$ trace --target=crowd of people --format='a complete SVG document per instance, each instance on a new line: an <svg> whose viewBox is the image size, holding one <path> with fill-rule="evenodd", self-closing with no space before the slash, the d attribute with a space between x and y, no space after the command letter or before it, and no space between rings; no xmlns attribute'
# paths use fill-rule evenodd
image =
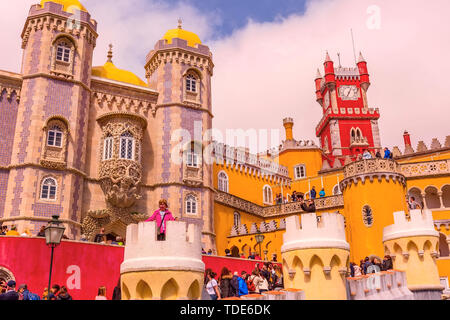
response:
<svg viewBox="0 0 450 320"><path fill-rule="evenodd" d="M28 288L27 284L21 284L16 290L16 283L14 280L10 280L7 282L1 279L0 284L0 301L5 300L73 300L72 296L70 295L66 286L61 286L57 284L54 284L49 291L48 288L44 288L42 295L30 292ZM94 300L108 300L106 296L106 286L102 286L98 288L98 292ZM114 289L113 293L112 300L121 300L121 296L120 279L119 282Z"/></svg>
<svg viewBox="0 0 450 320"><path fill-rule="evenodd" d="M369 258L370 257L365 257L365 259L361 260L359 266L353 262L350 263L350 277L356 277L369 274L376 273L382 271L393 270L393 263L391 255L385 255L382 262L378 257L373 256Z"/></svg>
<svg viewBox="0 0 450 320"><path fill-rule="evenodd" d="M218 300L226 298L235 297L251 294L259 294L266 291L279 290L284 289L283 275L280 267L269 262L263 263L256 263L253 270L250 275L245 271L240 272L236 271L232 274L230 270L226 267L223 267L219 277L216 281L217 274L210 269L205 270L205 276L204 287L206 292L211 300Z"/></svg>

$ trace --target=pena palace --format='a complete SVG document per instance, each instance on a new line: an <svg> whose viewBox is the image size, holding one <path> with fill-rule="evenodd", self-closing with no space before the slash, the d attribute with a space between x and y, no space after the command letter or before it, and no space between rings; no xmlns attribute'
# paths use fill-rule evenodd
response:
<svg viewBox="0 0 450 320"><path fill-rule="evenodd" d="M315 99L324 114L315 128L318 141L298 140L293 136L295 114L283 119L285 138L277 148L253 155L248 149L215 142L189 141L179 149L181 161L172 161L173 151L180 143L172 137L176 130L185 129L193 136L199 122L203 133L211 129L214 111L211 93L214 65L212 52L195 33L183 29L181 24L158 39L147 39L155 45L144 58L145 80L115 65L111 45L103 66L93 66L93 56L96 45L98 23L78 0L43 0L30 8L21 34L23 58L20 73L0 70L0 224L31 232L32 238L0 236L0 278L32 283L45 288L46 276L39 280L25 279L21 256L29 263L43 258L42 266L33 266L33 272L47 275L49 251L43 239L33 237L56 214L63 223L67 238L55 251L55 281L64 282L79 271L83 287L72 284L71 292L86 291L88 278L103 277L110 290L116 285L123 256L123 246L92 243L95 236L102 227L107 235L127 237L127 226L144 221L156 210L160 199L167 199L169 209L179 220L193 225L201 231L201 248L221 262L227 248L235 258L257 252L263 260L276 260L285 267L292 263L282 258L283 235L289 218L306 214L300 203L292 198L293 193L308 200L313 186L318 196L313 199L318 221L322 214L333 212L344 218L346 240L350 247L349 256L339 264L358 263L368 255L383 257L387 249L398 259L413 247L421 256L429 254L437 266L440 284L449 291L450 263L450 136L415 143L408 132L402 130L405 145L392 148L393 159L384 159L383 137L378 124L383 109L371 107L369 89L373 79L369 75L370 66L361 53L356 64L348 67L337 66L327 52L323 64L311 78L311 109ZM413 196L422 209L431 212L436 241L411 241L404 247L383 245L383 229L395 223L393 212L408 212L409 198ZM100 259L112 270L85 271ZM205 161L203 154L208 147L214 161ZM362 159L363 152L369 152L372 157ZM281 204L275 201L281 193ZM318 197L322 188L325 196Z"/></svg>

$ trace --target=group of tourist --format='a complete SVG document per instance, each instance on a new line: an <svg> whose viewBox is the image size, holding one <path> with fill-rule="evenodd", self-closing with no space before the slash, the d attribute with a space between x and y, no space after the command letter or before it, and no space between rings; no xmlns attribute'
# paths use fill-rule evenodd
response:
<svg viewBox="0 0 450 320"><path fill-rule="evenodd" d="M217 281L216 278L217 274L210 269L205 270L205 289L211 300L218 300L231 297L238 297L250 294L260 294L266 291L276 290L277 291L284 288L282 271L278 265L274 265L270 262L266 262L261 265L257 262L254 269L249 275L246 271L243 271L239 274L237 270L232 274L230 270L224 266Z"/></svg>
<svg viewBox="0 0 450 320"><path fill-rule="evenodd" d="M3 300L73 300L72 296L69 293L67 287L54 284L49 291L48 288L44 288L42 295L40 297L38 294L30 292L28 288L27 284L21 284L16 290L16 282L13 280L9 280L8 282L1 280L0 283L0 301ZM106 289L105 285L98 288L98 293L94 300L107 300L106 293ZM114 289L112 300L121 300L121 295L120 280L118 284Z"/></svg>
<svg viewBox="0 0 450 320"><path fill-rule="evenodd" d="M378 257L373 256L369 258L370 257L365 257L365 259L361 260L359 265L352 262L350 264L350 277L356 277L373 273L376 273L382 271L393 270L393 263L391 255L385 255L382 262Z"/></svg>
<svg viewBox="0 0 450 320"><path fill-rule="evenodd" d="M385 147L384 150L384 155L382 155L380 150L377 150L377 151L374 156L368 149L364 149L362 154L360 154L357 156L357 160L364 160L376 158L382 159L380 158L389 159L393 159L393 153L388 149L390 148Z"/></svg>

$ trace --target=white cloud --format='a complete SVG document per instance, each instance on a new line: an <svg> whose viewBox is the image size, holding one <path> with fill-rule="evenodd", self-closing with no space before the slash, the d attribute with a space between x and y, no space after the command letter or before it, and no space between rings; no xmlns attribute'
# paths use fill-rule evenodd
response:
<svg viewBox="0 0 450 320"><path fill-rule="evenodd" d="M176 27L178 17L182 16L184 28L196 32L211 49L214 55L213 102L214 126L224 131L228 128L282 128L282 118L289 116L295 118L294 134L297 139L315 139L315 127L323 115L315 99L313 81L318 67L322 68L326 49L336 62L336 52L341 52L343 66L353 66L353 56L350 28L354 31L357 49L362 51L367 61L372 83L368 93L370 107L380 107L381 117L379 122L383 146L403 145L402 134L406 128L411 133L414 146L422 139L428 146L434 136L442 141L449 134L450 104L446 78L450 71L447 55L450 50L450 25L446 22L450 4L447 0L417 1L412 6L408 0L327 0L309 1L305 15L295 15L269 23L256 23L252 21L229 37L208 42L213 36L214 25L220 22L220 18L212 14L207 16L185 4L169 6L160 1L130 0L109 1L85 0L84 4L99 24L99 37L93 65L101 65L106 61L107 44L114 43L114 62L119 68L128 69L143 77L145 56L168 29ZM0 12L9 12L0 19L0 35L3 43L0 52L0 69L19 72L21 63L20 35L30 6L39 0L17 0L13 5L5 0L0 2ZM380 8L380 29L370 30L366 24L373 15L366 12L374 4Z"/></svg>
<svg viewBox="0 0 450 320"><path fill-rule="evenodd" d="M294 118L294 134L297 139L315 139L315 127L323 115L320 106L315 102L314 79L318 67L323 71L323 63L327 49L337 64L337 52L341 52L342 66L354 66L354 61L350 29L353 28L357 49L362 51L367 61L372 85L368 91L369 106L380 108L381 116L379 123L383 145L398 145L403 149L403 130L407 129L411 133L414 148L421 139L429 146L433 137L438 137L442 144L449 133L448 124L450 117L450 97L445 79L450 71L450 64L446 61L450 47L450 24L446 23L446 13L450 8L450 2L445 0L429 1L415 1L413 6L409 1L328 0L310 2L304 15L293 15L284 20L271 23L251 23L231 36L211 44L215 57L215 75L213 81L213 106L215 117L214 125L220 129L232 127L255 128L282 128L282 118L289 116ZM367 9L375 3L381 12L380 29L369 30L366 23L372 15L367 14Z"/></svg>

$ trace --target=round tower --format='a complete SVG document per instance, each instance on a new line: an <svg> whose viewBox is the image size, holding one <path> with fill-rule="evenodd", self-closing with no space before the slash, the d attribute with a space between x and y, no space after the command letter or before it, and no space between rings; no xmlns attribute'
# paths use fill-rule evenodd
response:
<svg viewBox="0 0 450 320"><path fill-rule="evenodd" d="M344 211L346 222L346 234L351 247L350 259L356 263L370 255L382 256L384 252L382 242L383 228L393 223L392 210L401 211L406 210L406 193L405 178L401 173L398 164L394 161L387 159L377 159L379 158L352 162L344 167L344 178L340 185L343 194L345 211Z"/></svg>
<svg viewBox="0 0 450 320"><path fill-rule="evenodd" d="M350 248L345 238L344 217L337 213L322 213L319 223L315 212L301 215L301 228L298 215L286 218L286 231L283 236L282 255L284 280L285 288L290 289L303 289L307 300L347 300L345 277L347 270Z"/></svg>
<svg viewBox="0 0 450 320"><path fill-rule="evenodd" d="M161 198L167 198L171 212L182 220L203 224L202 246L206 250L216 250L213 216L214 194L212 160L202 155L207 154L209 141L205 134L212 129L212 118L211 81L214 66L209 48L201 43L200 38L194 33L183 29L180 20L178 28L168 31L147 56L145 68L149 86L158 91L159 95L152 119L148 126L150 134L146 153L153 155L148 160L149 172L146 180L151 180L154 187L153 195L147 199L147 205L151 207Z"/></svg>
<svg viewBox="0 0 450 320"><path fill-rule="evenodd" d="M393 257L394 265L394 269L406 271L406 278L408 287L414 294L415 299L420 300L441 299L441 295L444 288L440 283L440 279L436 261L438 256L439 244L439 233L435 229L431 211L427 210L411 210L408 218L404 211L394 212L394 224L388 226L384 228L383 237L383 243L385 250L385 254L389 255Z"/></svg>
<svg viewBox="0 0 450 320"><path fill-rule="evenodd" d="M67 230L65 234L71 238L79 237L79 224L82 214L84 179L86 167L88 132L87 126L91 96L91 79L92 57L97 37L97 23L78 0L43 0L38 4L31 6L21 35L23 54L21 73L22 84L20 101L14 136L7 194L5 202L5 217L15 222L19 230L30 229L33 233L53 215L59 215Z"/></svg>
<svg viewBox="0 0 450 320"><path fill-rule="evenodd" d="M156 222L151 222L142 222L138 224L132 224L127 227L127 242L125 247L124 260L120 267L122 294L122 300L199 300L201 296L205 266L202 261L201 250L201 227L197 225L179 221L167 221L166 241L157 241L157 229Z"/></svg>

